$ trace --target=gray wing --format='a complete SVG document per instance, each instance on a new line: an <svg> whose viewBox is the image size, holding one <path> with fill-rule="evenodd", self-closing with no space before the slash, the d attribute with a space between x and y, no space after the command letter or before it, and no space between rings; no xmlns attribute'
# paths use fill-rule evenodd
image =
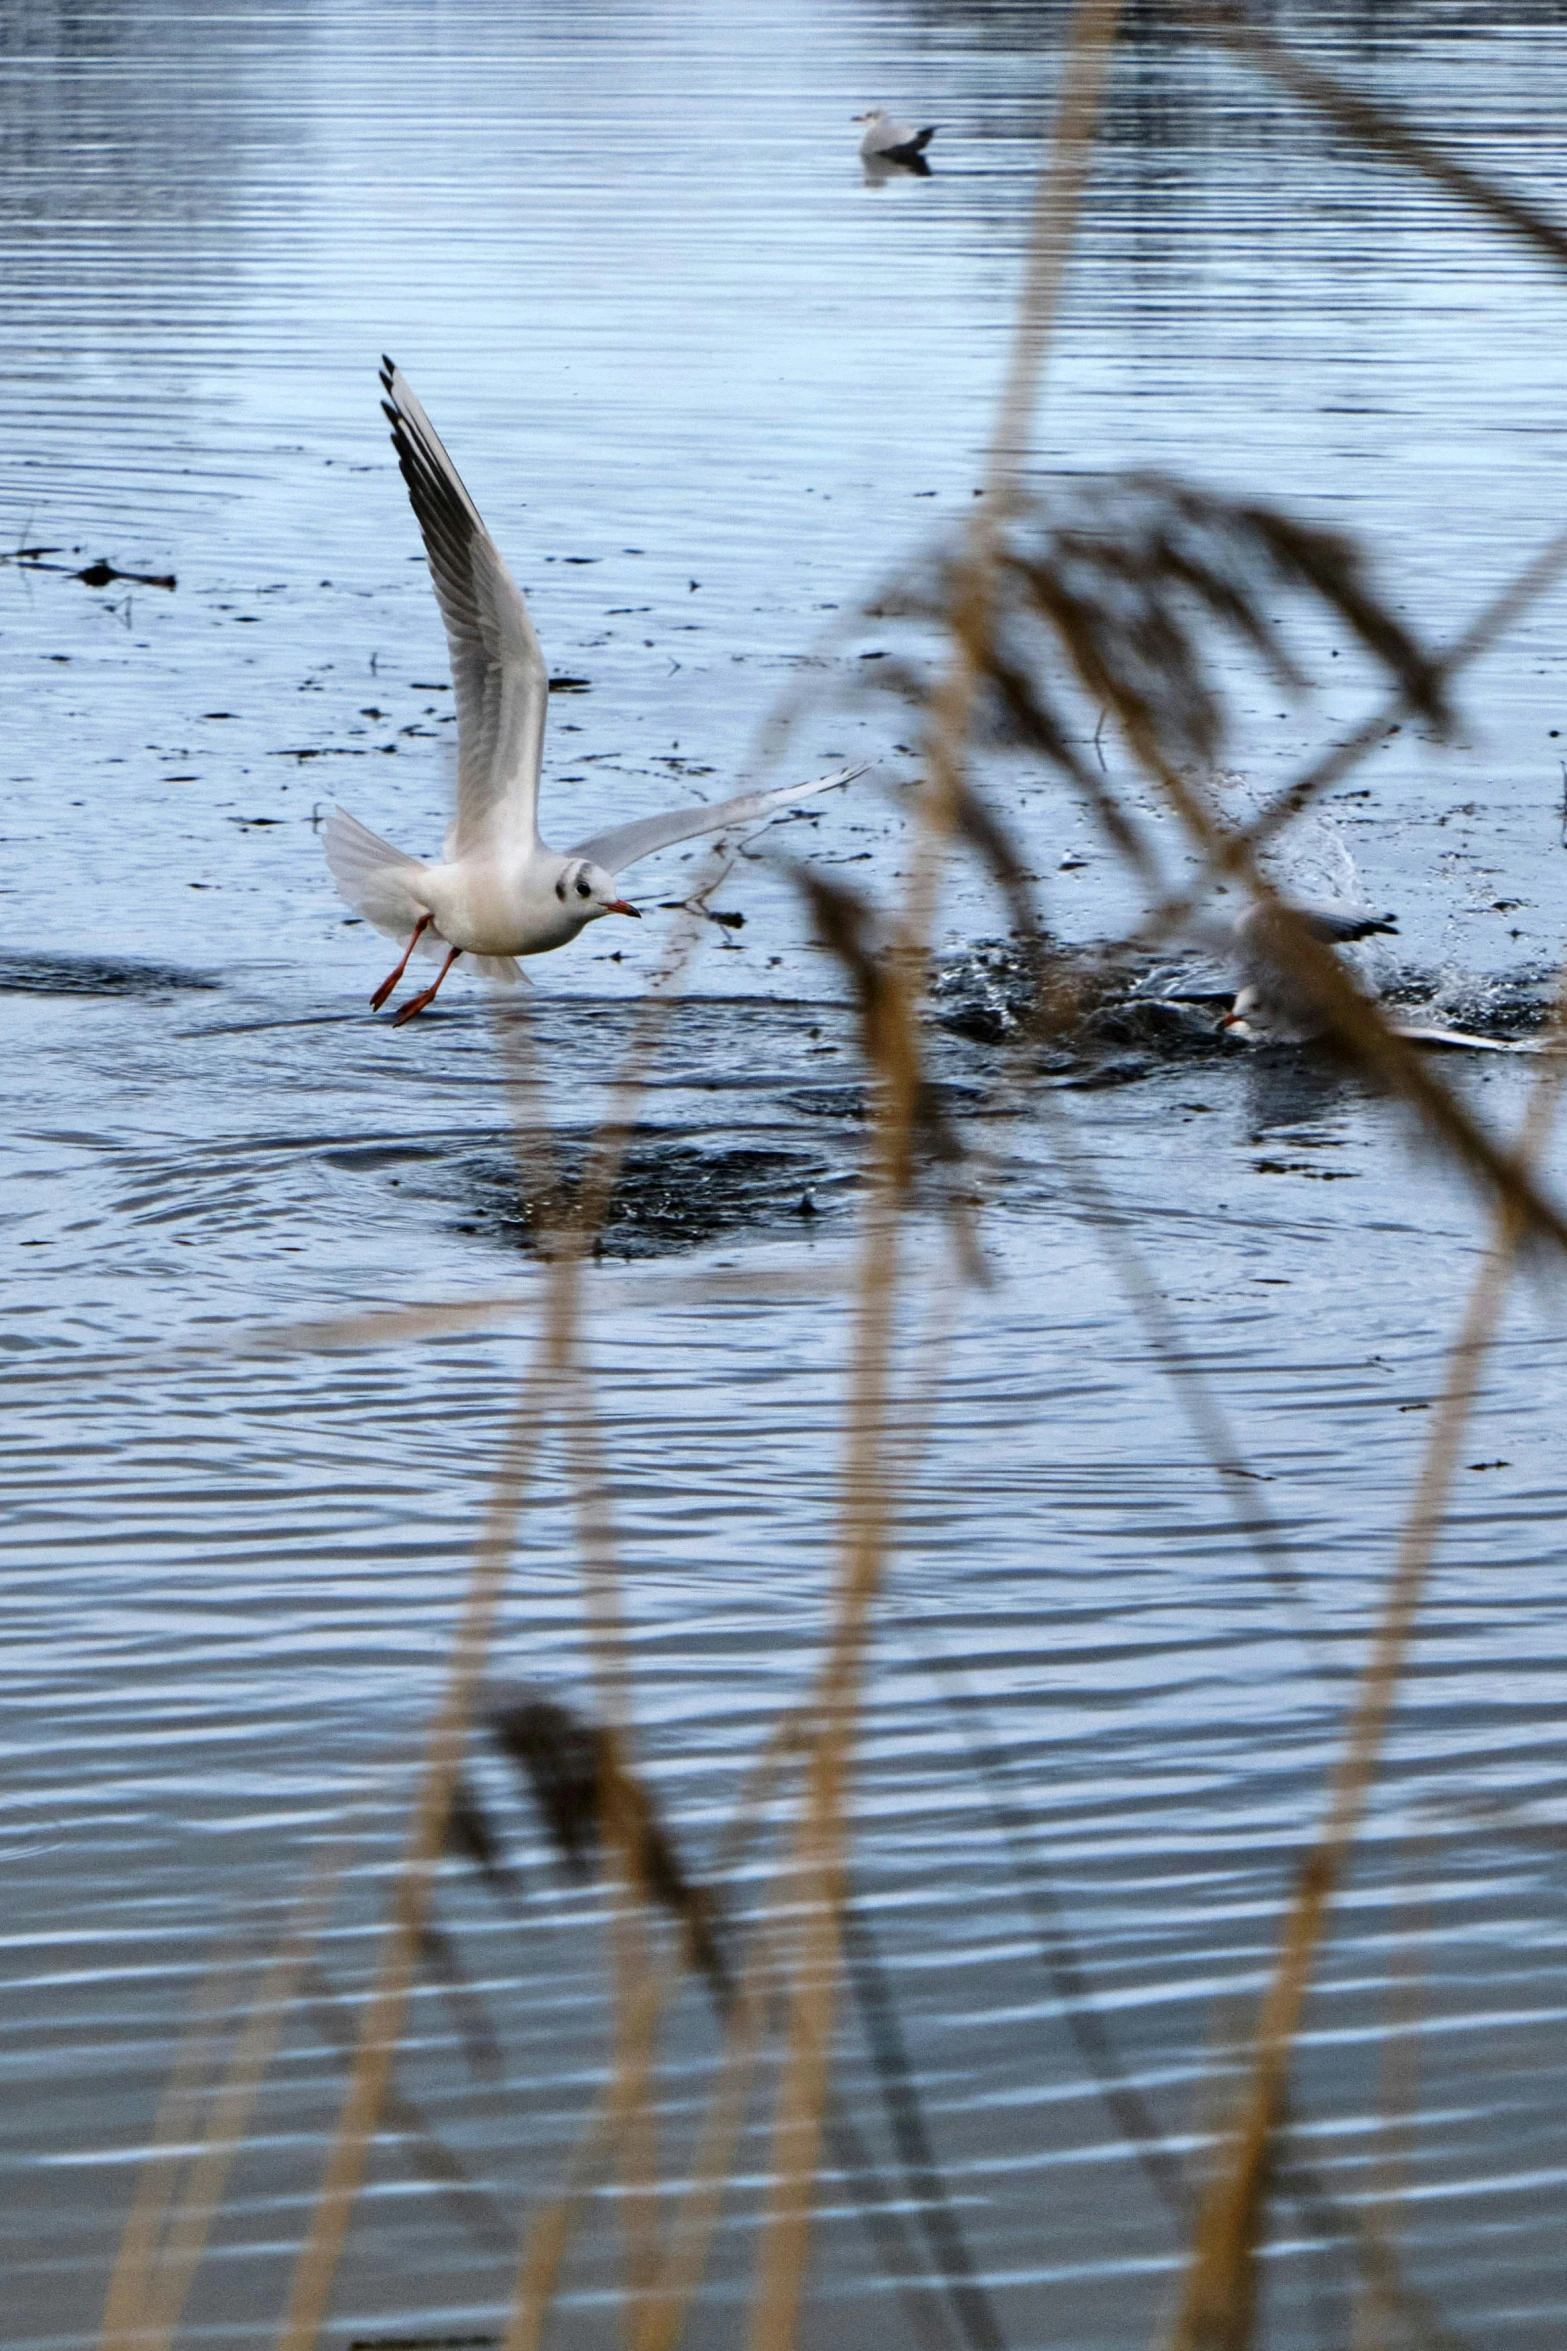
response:
<svg viewBox="0 0 1567 2351"><path fill-rule="evenodd" d="M419 402L389 359L381 371L394 447L420 529L449 643L459 728L457 811L447 842L448 857L465 854L487 835L531 841L537 837L538 781L548 695L547 671L523 598Z"/></svg>
<svg viewBox="0 0 1567 2351"><path fill-rule="evenodd" d="M677 842L756 821L785 806L850 782L864 771L864 765L851 766L809 783L743 794L714 805L696 804L615 827L576 845L568 855L590 859L614 876L659 849Z"/></svg>
<svg viewBox="0 0 1567 2351"><path fill-rule="evenodd" d="M1397 935L1397 918L1391 915L1354 914L1309 906L1296 909L1314 938L1326 943L1337 944L1352 942L1376 934Z"/></svg>

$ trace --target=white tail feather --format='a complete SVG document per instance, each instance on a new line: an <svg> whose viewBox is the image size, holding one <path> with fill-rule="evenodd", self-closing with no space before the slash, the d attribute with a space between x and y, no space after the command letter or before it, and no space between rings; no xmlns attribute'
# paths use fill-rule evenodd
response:
<svg viewBox="0 0 1567 2351"><path fill-rule="evenodd" d="M326 820L321 831L326 858L341 897L382 932L405 941L420 918L429 911L420 887L426 866L389 845L339 806Z"/></svg>

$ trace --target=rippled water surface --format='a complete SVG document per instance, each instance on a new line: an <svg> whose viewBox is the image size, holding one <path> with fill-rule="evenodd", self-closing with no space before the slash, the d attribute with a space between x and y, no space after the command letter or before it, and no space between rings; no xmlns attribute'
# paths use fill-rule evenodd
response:
<svg viewBox="0 0 1567 2351"><path fill-rule="evenodd" d="M291 2011L192 2304L190 2341L262 2344L275 2325L341 2075L331 1994L362 1987L386 1868L541 1287L512 1142L514 1058L477 987L393 1033L364 1008L390 958L335 904L315 823L333 799L425 852L446 800L451 696L417 539L376 408L375 364L396 356L454 453L525 586L554 672L545 829L563 840L677 797L722 796L758 759L770 711L809 689L789 759L799 770L874 755L878 777L799 822L786 846L889 889L903 869L902 817L885 785L917 771L883 713L851 691L876 623L835 638L840 617L902 558L969 508L1001 376L1059 11L845 5L11 5L0 24L0 640L6 679L0 1041L7 1073L6 2340L33 2351L90 2341L158 2101L192 2009L274 1938L309 1858L351 1817L361 1842L305 1999ZM1040 1918L1072 1936L1105 2029L1178 2150L1221 2110L1361 1660L1484 1222L1472 1199L1411 1147L1395 1111L1308 1057L1128 1056L1021 1100L995 1049L942 1030L932 1064L991 1202L979 1230L990 1281L959 1295L933 1208L915 1226L904 1369L944 1368L871 1678L856 1887L875 1925L940 2158L1008 2341L1041 2347L1141 2345L1168 2309L1180 2235L1096 2092L1061 1977L1041 1963ZM1048 468L1150 465L1288 499L1373 540L1395 601L1435 639L1455 632L1561 517L1560 313L1567 289L1444 197L1349 156L1258 81L1140 13L1119 68L1038 438ZM1322 1961L1265 2291L1270 2341L1348 2340L1346 2266L1313 2241L1322 2200L1399 2189L1408 2276L1467 2341L1522 2348L1563 2340L1562 1291L1536 1268L1508 1322L1468 1444L1363 1851ZM745 858L675 1005L588 1292L647 1768L698 1863L777 1713L804 1693L823 1621L844 1397L864 1079L836 974L808 946L786 877ZM378 2151L330 2334L486 2333L505 2304L525 2201L554 2189L608 2062L601 1919L491 1773L524 1873L520 1912L453 1870L440 1911L501 2047L467 2072L438 1976L421 1989L400 2081L421 2117ZM1390 738L1312 835L1312 855L1400 911L1398 954L1451 1002L1539 974L1565 924L1558 601L1539 608L1473 678L1457 741ZM1468 159L1560 210L1562 38L1555 14L1416 8L1295 15L1320 59L1413 111ZM618 1065L692 868L675 853L637 879L653 919L539 967L530 1020L569 1169ZM589 1682L568 1461L546 1444L504 1607L498 1667L585 1704ZM1004 787L1060 933L1107 934L1126 909L1088 820L1025 772ZM806 2339L820 2347L917 2340L845 2186L829 2187ZM1366 679L1321 647L1331 686L1313 704L1238 687L1237 788L1258 791L1365 707ZM1221 1398L1239 1457L1215 1469L1106 1244L1063 1131L1115 1203L1179 1356ZM511 1301L503 1317L338 1352L251 1342L274 1329L414 1299ZM939 127L929 180L865 185L849 117L880 101ZM568 2270L558 2340L610 2339L616 2235L601 2214ZM670 2169L711 2067L712 2025L682 1996L668 2077ZM752 2246L739 2219L721 2235L697 2342L733 2341ZM891 2168L851 2009L841 2035L845 2105ZM1475 1108L1515 1120L1528 1065L1499 1058L1460 1072ZM1000 926L977 881L943 909L949 947ZM419 2130L440 2134L472 2176L433 2184Z"/></svg>

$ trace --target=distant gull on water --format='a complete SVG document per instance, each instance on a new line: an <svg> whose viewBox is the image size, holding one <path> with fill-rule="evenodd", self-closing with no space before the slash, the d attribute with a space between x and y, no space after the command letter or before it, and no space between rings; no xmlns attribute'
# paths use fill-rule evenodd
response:
<svg viewBox="0 0 1567 2351"><path fill-rule="evenodd" d="M878 107L852 119L864 127L858 151L866 167L898 166L917 174L928 174L929 168L923 153L939 126L932 125L916 130L910 125L896 121L883 109Z"/></svg>
<svg viewBox="0 0 1567 2351"><path fill-rule="evenodd" d="M603 830L563 854L545 845L537 829L537 801L549 686L545 664L524 601L450 460L402 373L387 359L381 372L394 446L421 531L450 650L458 723L457 808L438 863L423 863L395 849L339 807L323 826L326 858L341 895L379 930L406 943L401 961L370 999L376 1010L392 995L414 952L447 952L434 983L400 1006L396 1026L424 1010L462 954L486 977L513 983L521 977L516 959L563 947L596 918L640 912L617 892L615 876L661 847L768 818L774 811L849 781L863 770L849 767L817 780L666 811Z"/></svg>

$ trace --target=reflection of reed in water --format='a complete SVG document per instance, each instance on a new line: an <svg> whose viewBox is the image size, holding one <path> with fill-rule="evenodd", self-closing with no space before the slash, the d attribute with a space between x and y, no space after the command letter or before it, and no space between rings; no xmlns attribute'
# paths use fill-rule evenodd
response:
<svg viewBox="0 0 1567 2351"><path fill-rule="evenodd" d="M975 788L974 761L1002 732L1052 769L1144 891L1137 945L1177 936L1222 884L1265 912L1272 957L1313 1000L1341 1057L1399 1097L1417 1134L1469 1178L1490 1237L1447 1368L1373 1639L1349 1700L1319 1827L1294 1873L1265 1990L1211 2066L1216 2096L1200 2165L1158 2087L1134 2078L1039 1850L1034 1796L930 1626L902 1622L934 1673L1006 1854L1031 1940L1116 2135L1134 2151L1166 2244L1185 2251L1166 2336L1179 2351L1241 2351L1260 2338L1259 2261L1281 2214L1325 2255L1324 2286L1364 2347L1456 2341L1400 2246L1394 2187L1358 2200L1311 2162L1298 2060L1309 1993L1371 1796L1464 1438L1519 1246L1561 1247L1567 1226L1535 1177L1564 1060L1546 1057L1519 1140L1500 1139L1410 1046L1267 879L1269 847L1408 709L1440 721L1464 666L1567 564L1567 539L1554 542L1443 656L1431 655L1383 601L1355 544L1260 503L1138 477L1026 497L1019 479L1062 276L1086 182L1118 19L1110 0L1082 0L1065 62L1054 139L1040 178L1029 279L984 498L964 544L903 585L903 612L926 647L881 670L924 709L926 773L906 894L884 907L807 868L795 875L811 930L844 977L871 1082L866 1181L847 1338L851 1367L833 1588L814 1682L765 1738L706 1867L693 1867L636 1748L609 1436L581 1326L582 1274L623 1167L673 979L702 925L698 898L646 1003L605 1121L572 1187L559 1188L533 1354L499 1458L440 1703L428 1729L372 1990L359 2007L343 2096L277 2340L291 2351L319 2342L376 2134L390 2125L435 2180L447 2158L393 2078L420 1966L441 1974L480 2072L490 2044L459 1945L433 1914L438 1871L454 1847L512 1915L525 1915L532 1884L488 1806L470 1753L485 1724L562 1865L602 1890L612 2026L606 2076L562 2181L520 2217L506 2351L544 2340L576 2233L602 2208L619 2224L622 2328L632 2351L669 2351L686 2336L728 2200L753 2212L757 2233L744 2334L752 2351L784 2351L798 2339L815 2204L829 2175L848 2191L918 2341L1000 2346L1019 2296L983 2274L852 1860L855 1768L883 1581L938 1397L960 1289L983 1276L974 1211L983 1176L927 1072L922 1015L941 874L954 858L975 859L1008 908L1016 986L1002 1083L1022 1089L1081 1008L1080 974L1055 952L1020 843ZM331 1860L306 1890L197 2124L217 2023L200 2015L126 2234L104 2331L115 2351L169 2341L286 2007L321 1994L316 1952L337 1883ZM1327 1695L1339 1687L1299 1553L1285 1542L1226 1416L1064 1099L1044 1119L1066 1207L1101 1244L1259 1569L1308 1641ZM1383 708L1242 823L1212 778L1234 728L1213 668L1221 638L1292 681L1302 668L1276 618L1282 600L1336 616L1386 678ZM497 1611L548 1427L570 1474L582 1575L592 1711L547 1692L485 1697ZM1365 145L1429 179L1562 263L1560 234L1221 11L1193 10L1194 24L1249 56ZM705 1988L718 2044L689 2146L672 2154L661 2053L682 1972ZM839 1987L854 2000L882 2104L894 2185L834 2074ZM530 1151L545 1137L525 1022L498 1030ZM941 1277L918 1272L907 1229L915 1204L944 1220ZM1172 862L1145 812L1151 801L1187 852ZM770 2143L761 2185L741 2149L764 2126ZM1125 777L1093 749L1103 713ZM1411 1983L1387 2028L1404 2031L1419 2002ZM1409 2068L1391 2064L1386 2097L1396 2104Z"/></svg>

